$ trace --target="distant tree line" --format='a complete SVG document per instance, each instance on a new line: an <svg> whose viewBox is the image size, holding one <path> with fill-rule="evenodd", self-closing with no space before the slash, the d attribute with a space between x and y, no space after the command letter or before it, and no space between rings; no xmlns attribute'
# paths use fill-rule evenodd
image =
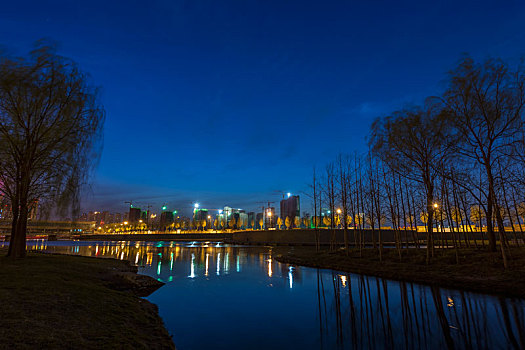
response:
<svg viewBox="0 0 525 350"><path fill-rule="evenodd" d="M403 247L410 245L421 247L416 231L417 226L426 225L426 258L428 263L434 254L437 239L442 246L444 237L452 237L450 245L457 249L461 247L487 248L492 251L500 250L506 266L510 245L523 246L523 231L525 212L525 131L524 124L525 76L522 63L514 68L499 59L489 59L480 63L467 56L449 73L446 88L442 95L427 98L423 105L404 108L374 121L371 127L369 139L369 151L366 155L340 156L321 171L314 169L311 192L315 217L321 217L323 208L329 208L332 227L339 217L345 232L345 245L348 253L350 240L349 233L351 228L355 247L363 249L363 228L372 230L373 244L381 260L383 248L381 232L384 225L389 225L396 231L396 248L401 258ZM481 232L481 239L475 239L476 232ZM443 235L445 225L451 233ZM320 220L313 220L317 229ZM339 207L342 215L336 214Z"/></svg>

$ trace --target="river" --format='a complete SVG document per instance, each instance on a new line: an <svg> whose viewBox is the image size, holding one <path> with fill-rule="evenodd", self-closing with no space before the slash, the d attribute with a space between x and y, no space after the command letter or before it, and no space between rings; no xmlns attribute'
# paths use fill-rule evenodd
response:
<svg viewBox="0 0 525 350"><path fill-rule="evenodd" d="M437 288L336 271L286 265L275 261L272 248L228 245L215 242L124 242L32 241L31 249L73 254L126 259L139 266L139 272L153 277L167 284L146 298L159 307L159 312L178 349L352 349L375 348L379 349L464 348L525 348L525 301L454 290Z"/></svg>

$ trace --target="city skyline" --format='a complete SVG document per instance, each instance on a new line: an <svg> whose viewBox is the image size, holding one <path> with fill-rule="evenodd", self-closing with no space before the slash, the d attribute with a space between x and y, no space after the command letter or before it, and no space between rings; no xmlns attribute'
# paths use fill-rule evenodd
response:
<svg viewBox="0 0 525 350"><path fill-rule="evenodd" d="M194 218L196 212L203 211L215 218L220 216L225 212L236 213L256 213L254 214L267 213L270 209L275 217L276 213L275 210L280 207L280 211L276 215L284 219L288 216L292 218L298 217L301 218L311 216L310 212L300 210L300 196L289 192L282 194L282 199L275 201L259 202L254 206L241 208L227 204L219 207L212 208L197 202L192 203L190 206L180 207L172 206L166 203L159 207L150 204L144 205L134 202L135 204L128 202L129 207L124 211L114 211L103 208L98 208L97 210L83 211L74 219L81 221L94 221L98 223L120 223L126 221L138 221L141 215L154 215L150 218L160 219L162 213L173 213L173 217L188 219ZM132 210L137 210L138 215L134 220L127 217Z"/></svg>
<svg viewBox="0 0 525 350"><path fill-rule="evenodd" d="M91 188L84 192L83 211L105 208L115 211L126 209L125 201L144 201L159 206L165 202L180 207L196 202L208 203L208 207L219 207L228 203L248 208L250 203L279 199L274 191L289 191L300 194L307 191L313 165L322 166L339 153L366 152L369 127L374 118L406 105L419 104L424 97L441 93L444 75L466 53L477 59L500 57L510 62L517 62L525 40L521 30L525 9L521 2L441 2L430 7L415 1L396 3L345 3L288 2L284 4L252 2L215 4L203 2L176 3L157 1L145 7L106 2L74 3L57 1L51 4L30 1L5 4L0 17L1 46L15 55L25 54L39 37L58 41L60 54L74 59L101 89L101 100L106 107L105 146Z"/></svg>

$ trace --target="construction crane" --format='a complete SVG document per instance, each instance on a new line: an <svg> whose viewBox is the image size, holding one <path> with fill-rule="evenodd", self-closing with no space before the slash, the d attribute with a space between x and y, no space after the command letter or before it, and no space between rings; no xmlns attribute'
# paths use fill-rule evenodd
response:
<svg viewBox="0 0 525 350"><path fill-rule="evenodd" d="M266 205L268 206L266 207L263 205L262 208L263 212L266 210L264 209L268 208L269 209L271 204L276 203L273 201L262 201L260 202L255 202L258 204L268 204Z"/></svg>
<svg viewBox="0 0 525 350"><path fill-rule="evenodd" d="M281 190L275 190L272 192L277 193L283 194L282 195L282 199L289 198L290 198L292 194L290 192L286 192Z"/></svg>

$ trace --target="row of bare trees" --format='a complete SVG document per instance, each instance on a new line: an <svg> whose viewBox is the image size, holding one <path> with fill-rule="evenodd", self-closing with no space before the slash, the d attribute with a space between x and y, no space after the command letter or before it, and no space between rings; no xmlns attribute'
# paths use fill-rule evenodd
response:
<svg viewBox="0 0 525 350"><path fill-rule="evenodd" d="M491 59L479 64L467 56L449 73L447 88L441 96L429 97L422 106L406 108L376 119L372 125L369 140L369 151L367 155L341 156L327 165L322 173L314 170L312 190L314 217L329 216L333 224L339 219L344 230L346 249L350 244L349 228L353 229L354 245L362 249L364 243L363 234L365 226L372 231L372 243L382 255L382 227L389 226L394 230L396 247L400 255L403 247L426 245L428 262L434 253L435 241L439 241L441 246L466 247L486 246L492 251L500 248L506 265L509 244L521 245L524 213L525 131L524 125L525 79L523 66L512 68L502 61ZM424 242L419 242L415 227L426 225ZM443 236L444 226L449 233Z"/></svg>

